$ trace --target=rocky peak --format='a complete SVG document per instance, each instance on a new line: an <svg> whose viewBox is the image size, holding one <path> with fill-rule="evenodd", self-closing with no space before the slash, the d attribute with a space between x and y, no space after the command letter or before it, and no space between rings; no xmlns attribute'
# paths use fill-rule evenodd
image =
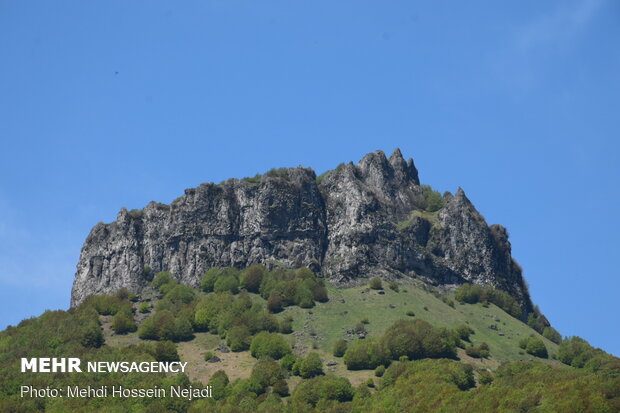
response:
<svg viewBox="0 0 620 413"><path fill-rule="evenodd" d="M318 180L312 169L302 167L274 169L259 177L229 180L221 184L208 183L186 190L183 196L168 205L152 202L142 210L120 211L115 222L95 225L82 249L72 292L72 305L78 304L91 294L112 292L122 287L139 292L147 285L152 272L168 270L181 282L196 286L207 268L231 266L244 267L255 263L292 267L307 266L335 283L355 283L366 277L379 276L389 279L413 277L435 284L458 284L464 282L490 284L510 292L519 299L525 311L532 307L518 266L511 257L507 233L503 227L487 225L460 187L455 195L446 194L443 208L436 212L424 211L424 195L413 160L406 161L397 148L388 159L382 151L371 152L357 164L343 164Z"/></svg>

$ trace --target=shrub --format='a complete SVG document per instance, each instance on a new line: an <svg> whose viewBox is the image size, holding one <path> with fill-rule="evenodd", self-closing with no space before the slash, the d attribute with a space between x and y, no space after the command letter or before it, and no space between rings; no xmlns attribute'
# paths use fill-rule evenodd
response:
<svg viewBox="0 0 620 413"><path fill-rule="evenodd" d="M275 385L280 380L286 378L286 373L280 365L271 358L263 358L255 364L252 370L251 377L257 380L263 392L267 387Z"/></svg>
<svg viewBox="0 0 620 413"><path fill-rule="evenodd" d="M273 392L277 394L282 397L286 397L290 394L289 389L287 382L283 379L279 379L273 384L272 388Z"/></svg>
<svg viewBox="0 0 620 413"><path fill-rule="evenodd" d="M546 347L542 340L534 337L531 337L528 342L526 348L525 347L526 352L537 357L543 358L547 358L548 356L547 348Z"/></svg>
<svg viewBox="0 0 620 413"><path fill-rule="evenodd" d="M315 301L322 302L327 302L328 300L328 294L327 290L324 285L317 284L313 289L313 298Z"/></svg>
<svg viewBox="0 0 620 413"><path fill-rule="evenodd" d="M117 334L125 334L136 331L137 327L132 317L124 313L118 312L113 318L111 327L113 331Z"/></svg>
<svg viewBox="0 0 620 413"><path fill-rule="evenodd" d="M81 337L80 342L84 347L91 348L99 348L104 342L104 336L100 326L95 322L89 322L85 327Z"/></svg>
<svg viewBox="0 0 620 413"><path fill-rule="evenodd" d="M314 407L320 402L327 400L332 400L342 402L353 400L354 391L348 379L342 377L330 376L320 376L314 378L302 381L295 389L292 396L293 411L297 411L308 410L303 408L295 408L295 406L304 406L308 405Z"/></svg>
<svg viewBox="0 0 620 413"><path fill-rule="evenodd" d="M168 362L179 361L180 359L178 354L177 349L175 344L169 341L160 341L155 346L155 352L154 356L157 361L164 362Z"/></svg>
<svg viewBox="0 0 620 413"><path fill-rule="evenodd" d="M333 355L336 357L343 357L347 349L347 342L343 339L338 339L335 343L333 349Z"/></svg>
<svg viewBox="0 0 620 413"><path fill-rule="evenodd" d="M289 353L282 358L280 362L281 366L287 370L290 371L292 370L295 363L297 359L296 358L293 354Z"/></svg>
<svg viewBox="0 0 620 413"><path fill-rule="evenodd" d="M386 369L385 366L381 365L375 369L374 373L376 377L382 377L384 374Z"/></svg>
<svg viewBox="0 0 620 413"><path fill-rule="evenodd" d="M482 385L484 385L492 383L494 378L492 373L491 373L488 371L481 371L479 374L479 383Z"/></svg>
<svg viewBox="0 0 620 413"><path fill-rule="evenodd" d="M283 334L289 334L293 332L293 321L292 317L289 316L280 322L279 327L279 332Z"/></svg>
<svg viewBox="0 0 620 413"><path fill-rule="evenodd" d="M399 292L399 285L395 282L390 282L389 284L389 288L395 292Z"/></svg>
<svg viewBox="0 0 620 413"><path fill-rule="evenodd" d="M231 328L226 335L227 343L231 350L235 352L243 351L249 349L250 339L251 335L249 329L244 325L239 325Z"/></svg>
<svg viewBox="0 0 620 413"><path fill-rule="evenodd" d="M260 286L266 271L265 267L262 265L252 265L244 270L241 274L241 284L247 291L255 293L259 293Z"/></svg>
<svg viewBox="0 0 620 413"><path fill-rule="evenodd" d="M186 285L175 285L165 294L165 299L169 301L174 304L178 303L183 304L187 304L193 301L195 297L195 293L193 289Z"/></svg>
<svg viewBox="0 0 620 413"><path fill-rule="evenodd" d="M283 357L287 354L291 353L291 349L288 343L276 333L263 332L257 334L252 340L250 347L251 355L256 358L266 357L267 356L277 360Z"/></svg>
<svg viewBox="0 0 620 413"><path fill-rule="evenodd" d="M138 311L143 314L146 313L150 312L150 304L147 302L144 302L140 303Z"/></svg>
<svg viewBox="0 0 620 413"><path fill-rule="evenodd" d="M204 360L207 361L211 360L214 356L214 353L211 351L207 351L204 355Z"/></svg>
<svg viewBox="0 0 620 413"><path fill-rule="evenodd" d="M368 324L370 323L368 318L367 317L363 318L360 322L362 324Z"/></svg>
<svg viewBox="0 0 620 413"><path fill-rule="evenodd" d="M204 308L200 308L195 312L194 317L194 328L198 331L208 331L209 324L210 318L209 316L210 314L208 310Z"/></svg>
<svg viewBox="0 0 620 413"><path fill-rule="evenodd" d="M474 334L474 330L470 327L465 325L459 325L455 330L456 333L460 339L466 341L470 341L470 334Z"/></svg>
<svg viewBox="0 0 620 413"><path fill-rule="evenodd" d="M234 294L238 293L239 284L239 280L233 275L223 275L217 279L214 284L213 290L216 292L222 292L229 291Z"/></svg>
<svg viewBox="0 0 620 413"><path fill-rule="evenodd" d="M391 359L398 360L400 356L406 355L410 360L424 358L438 358L443 357L454 358L456 354L456 344L452 334L447 330L435 327L423 320L415 319L413 320L402 320L398 321L388 328L382 337L381 341L383 345L389 353Z"/></svg>
<svg viewBox="0 0 620 413"><path fill-rule="evenodd" d="M549 340L557 344L559 344L562 342L562 338L559 332L552 327L548 326L544 328L542 335Z"/></svg>
<svg viewBox="0 0 620 413"><path fill-rule="evenodd" d="M444 200L440 193L434 190L428 185L421 185L424 205L423 206L426 211L431 212L436 212L444 206Z"/></svg>
<svg viewBox="0 0 620 413"><path fill-rule="evenodd" d="M466 354L471 357L474 358L488 358L490 354L489 350L489 346L485 343L482 343L478 346L471 346L467 348L466 349Z"/></svg>
<svg viewBox="0 0 620 413"><path fill-rule="evenodd" d="M372 289L377 290L381 290L383 289L382 285L382 281L380 278L376 277L373 278L369 280L369 287Z"/></svg>
<svg viewBox="0 0 620 413"><path fill-rule="evenodd" d="M414 317L415 315L416 314L412 311L410 310L409 309L406 313L407 316Z"/></svg>
<svg viewBox="0 0 620 413"><path fill-rule="evenodd" d="M322 361L319 356L317 352L310 352L305 358L296 360L299 365L298 369L299 375L303 378L309 378L324 374L322 367Z"/></svg>
<svg viewBox="0 0 620 413"><path fill-rule="evenodd" d="M385 365L389 363L389 353L376 341L366 339L355 341L349 345L344 355L344 363L347 367L350 370L373 369L380 365Z"/></svg>
<svg viewBox="0 0 620 413"><path fill-rule="evenodd" d="M283 310L282 299L279 295L271 295L267 301L267 308L270 312L275 313L281 312Z"/></svg>
<svg viewBox="0 0 620 413"><path fill-rule="evenodd" d="M587 362L595 356L595 349L585 340L579 337L575 336L566 338L563 340L558 349L558 359L563 363L574 367L581 368L585 366Z"/></svg>
<svg viewBox="0 0 620 413"><path fill-rule="evenodd" d="M176 281L172 276L171 272L165 271L161 271L156 274L151 284L154 288L158 289L162 286L173 282Z"/></svg>
<svg viewBox="0 0 620 413"><path fill-rule="evenodd" d="M200 287L202 291L207 292L213 292L215 283L222 272L222 269L214 267L205 272L201 280Z"/></svg>
<svg viewBox="0 0 620 413"><path fill-rule="evenodd" d="M219 370L213 374L209 380L208 384L212 389L212 394L214 399L219 400L226 398L228 393L227 388L229 383L229 379L226 373L222 370Z"/></svg>

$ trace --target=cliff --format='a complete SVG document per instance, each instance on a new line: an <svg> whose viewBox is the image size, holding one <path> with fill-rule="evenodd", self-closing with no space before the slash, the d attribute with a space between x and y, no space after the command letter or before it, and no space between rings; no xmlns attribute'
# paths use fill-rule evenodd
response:
<svg viewBox="0 0 620 413"><path fill-rule="evenodd" d="M186 190L184 195L169 205L152 202L140 211L121 210L115 222L96 225L88 236L82 249L72 290L71 305L75 306L92 294L112 292L123 287L140 293L157 271L169 270L183 283L197 286L204 271L215 266L246 266L256 263L294 267L307 266L336 283L350 283L364 277L379 276L386 279L415 277L433 284L459 284L465 282L490 285L509 292L518 300L525 314L533 308L519 267L511 256L511 248L505 228L498 225L489 226L460 189L454 195L447 193L429 208L429 188L420 185L417 170L412 160L406 161L398 149L388 158L380 151L368 154L357 164L344 164L318 178L312 170L300 167L273 170L259 177L238 180L231 179L219 185L208 183Z"/></svg>

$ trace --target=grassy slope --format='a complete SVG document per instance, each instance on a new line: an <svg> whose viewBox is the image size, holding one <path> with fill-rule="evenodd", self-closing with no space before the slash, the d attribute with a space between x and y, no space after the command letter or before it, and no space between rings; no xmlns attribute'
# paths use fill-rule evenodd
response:
<svg viewBox="0 0 620 413"><path fill-rule="evenodd" d="M353 329L359 321L366 317L370 322L366 327L369 332L369 337L379 337L395 320L410 318L405 314L410 310L414 312L416 318L423 319L437 326L452 328L462 324L467 324L476 331L472 338L472 343L478 344L484 341L490 345L492 357L500 361L511 360L531 359L531 356L520 354L518 343L521 338L534 334L545 342L550 354L557 353L557 345L544 338L525 324L509 315L492 303L487 309L481 305L456 304L454 309L432 294L412 285L401 285L398 293L386 288L383 295L364 286L344 289L329 288L329 302L318 304L314 309L306 310L295 307L288 307L283 314L293 316L295 320L294 325L295 332L303 331L304 326L307 322L304 335L298 337L298 341L307 346L311 346L313 341L317 341L320 349L330 352L335 341L340 338L355 338L346 334L347 330ZM310 337L306 332L313 331L317 334L316 338ZM489 329L490 325L497 325L497 330Z"/></svg>
<svg viewBox="0 0 620 413"><path fill-rule="evenodd" d="M334 358L331 352L334 342L340 338L355 340L358 336L346 334L365 317L371 322L366 326L368 337L378 337L396 320L409 318L406 311L413 311L416 318L424 319L435 325L452 328L465 323L476 331L471 340L475 344L487 342L491 349L491 358L487 360L470 359L459 348L459 358L478 367L495 368L503 361L535 358L522 352L518 345L519 339L533 334L542 338L551 354L557 353L557 345L544 338L520 321L513 318L494 305L485 308L481 304L471 305L456 304L454 309L430 293L413 285L401 285L398 293L386 288L383 295L364 286L344 289L329 288L330 300L326 303L319 303L312 309L289 307L276 316L281 318L291 315L294 319L294 333L283 336L290 342L296 354L304 354L310 351L317 351L325 362L336 361L337 365L329 367L325 366L325 370L347 377L356 386L374 375L372 371L347 371L341 359ZM181 359L189 362L188 371L190 378L206 382L213 373L220 369L226 371L231 380L248 377L255 361L248 352L232 353L223 353L215 349L221 341L219 336L208 333L197 333L192 341L177 344ZM102 317L107 345L123 346L140 342L136 332L121 336L113 335L109 327L110 317ZM222 360L216 363L205 363L203 356L206 351L211 351ZM294 388L297 377L291 377L289 385ZM497 325L497 330L488 329L489 325ZM258 296L252 296L256 300L263 300Z"/></svg>

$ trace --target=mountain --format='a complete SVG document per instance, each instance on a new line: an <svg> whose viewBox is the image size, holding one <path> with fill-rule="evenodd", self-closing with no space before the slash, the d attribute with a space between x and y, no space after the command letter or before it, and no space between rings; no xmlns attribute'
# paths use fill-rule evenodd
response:
<svg viewBox="0 0 620 413"><path fill-rule="evenodd" d="M275 169L254 178L230 179L220 184L206 183L188 190L170 205L151 202L143 210L120 211L115 222L98 224L91 230L82 249L72 290L71 305L76 306L91 294L111 293L123 287L136 292L142 292L157 271L169 271L182 283L197 287L204 272L213 267L245 267L257 263L294 268L306 265L321 276L338 285L356 285L365 278L378 276L385 279L418 278L429 284L450 286L466 283L489 285L509 293L519 302L524 319L533 308L520 268L512 257L506 229L499 225L488 225L460 188L455 194L446 193L442 196L420 182L413 159L405 160L397 148L388 159L381 150L368 154L357 164L344 164L318 177L312 169L300 167Z"/></svg>

